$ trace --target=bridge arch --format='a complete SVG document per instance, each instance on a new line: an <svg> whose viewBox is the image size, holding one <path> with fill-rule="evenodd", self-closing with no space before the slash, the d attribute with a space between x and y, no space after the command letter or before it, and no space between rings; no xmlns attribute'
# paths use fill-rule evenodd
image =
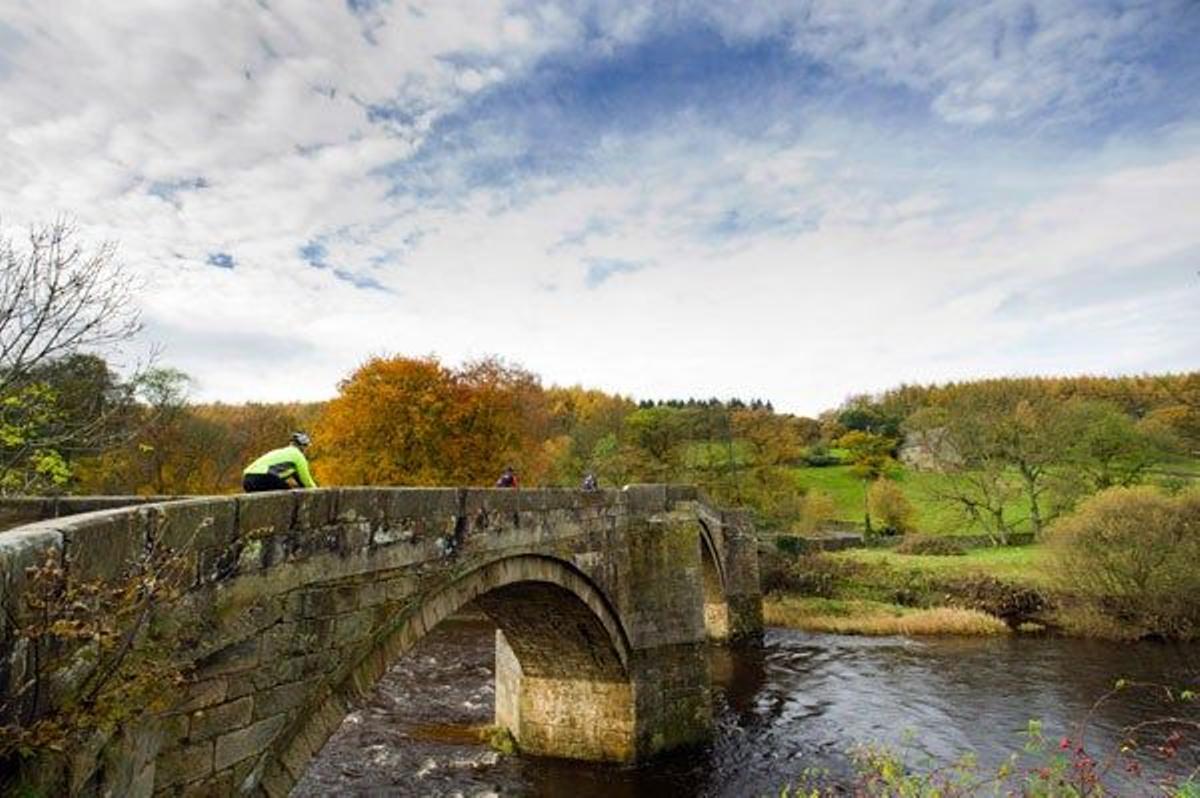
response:
<svg viewBox="0 0 1200 798"><path fill-rule="evenodd" d="M496 559L470 571L426 601L418 628L423 633L473 600L509 639L518 657L537 675L567 676L573 673L608 680L625 679L630 650L629 638L618 615L598 586L571 563L554 557L527 554ZM405 641L411 634L401 629L396 632Z"/></svg>
<svg viewBox="0 0 1200 798"><path fill-rule="evenodd" d="M499 558L471 569L395 617L360 663L326 696L318 697L304 714L308 719L277 741L278 755L269 760L263 782L285 793L303 776L308 764L353 706L370 692L395 661L444 620L470 604L485 613L497 626L496 721L510 731L525 752L591 759L626 759L632 756L633 708L629 673L630 643L620 618L598 586L571 563L554 557L528 554ZM537 718L557 717L555 724L527 717L533 705L544 704L549 697L552 705L537 707ZM619 741L612 731L625 731L627 739Z"/></svg>
<svg viewBox="0 0 1200 798"><path fill-rule="evenodd" d="M700 528L699 540L705 633L709 640L716 642L726 642L730 636L729 613L725 567L714 537L713 531L703 518L699 518L697 522Z"/></svg>

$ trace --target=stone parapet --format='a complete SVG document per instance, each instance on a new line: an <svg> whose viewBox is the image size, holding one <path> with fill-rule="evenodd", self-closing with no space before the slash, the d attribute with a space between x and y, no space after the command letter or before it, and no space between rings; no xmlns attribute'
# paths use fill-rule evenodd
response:
<svg viewBox="0 0 1200 798"><path fill-rule="evenodd" d="M0 532L22 525L44 520L104 510L173 500L178 497L163 496L54 496L36 497L0 497Z"/></svg>

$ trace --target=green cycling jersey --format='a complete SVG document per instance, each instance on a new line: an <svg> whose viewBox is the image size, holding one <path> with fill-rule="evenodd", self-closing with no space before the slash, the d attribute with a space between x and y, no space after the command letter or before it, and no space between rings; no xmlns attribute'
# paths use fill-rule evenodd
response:
<svg viewBox="0 0 1200 798"><path fill-rule="evenodd" d="M244 474L273 474L285 481L294 476L299 480L300 484L307 488L313 488L317 486L310 473L308 462L302 451L294 445L290 445L265 453L244 469Z"/></svg>

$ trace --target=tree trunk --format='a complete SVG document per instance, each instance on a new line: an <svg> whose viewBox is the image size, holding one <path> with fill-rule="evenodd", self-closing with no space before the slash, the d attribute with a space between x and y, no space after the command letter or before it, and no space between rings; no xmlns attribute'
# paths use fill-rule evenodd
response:
<svg viewBox="0 0 1200 798"><path fill-rule="evenodd" d="M1030 504L1030 521L1035 541L1041 539L1043 528L1043 523L1038 502L1037 477L1030 469L1022 465L1019 469L1025 484Z"/></svg>
<svg viewBox="0 0 1200 798"><path fill-rule="evenodd" d="M869 487L870 483L868 480L864 480L864 510L865 532L866 536L870 537L873 533L869 508Z"/></svg>
<svg viewBox="0 0 1200 798"><path fill-rule="evenodd" d="M1002 505L1000 507L991 511L994 518L996 531L1002 546L1007 546L1009 542L1008 537L1008 532L1006 524L1004 520L1004 509Z"/></svg>

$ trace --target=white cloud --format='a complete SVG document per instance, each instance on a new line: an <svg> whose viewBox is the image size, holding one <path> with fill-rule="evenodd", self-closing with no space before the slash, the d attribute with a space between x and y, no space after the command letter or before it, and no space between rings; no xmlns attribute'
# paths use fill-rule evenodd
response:
<svg viewBox="0 0 1200 798"><path fill-rule="evenodd" d="M949 122L967 125L1018 121L1049 112L1071 120L1147 89L1157 82L1152 65L1140 61L1140 48L1180 28L1181 21L1196 27L1196 18L1186 2L1082 3L1066 0L1032 3L1007 0L985 3L946 3L935 0L809 0L787 3L718 3L709 11L731 35L759 37L787 29L795 50L817 61L930 96L932 109Z"/></svg>
<svg viewBox="0 0 1200 798"><path fill-rule="evenodd" d="M548 378L643 395L759 395L787 408L815 412L852 392L912 380L1032 370L1121 370L1194 366L1200 353L1176 328L1200 323L1194 274L1181 274L1178 290L1077 298L1061 281L1074 273L1127 275L1200 245L1200 145L1185 132L1135 137L1116 150L1083 151L1059 166L1046 154L1006 143L993 153L968 136L931 153L920 130L903 134L809 108L783 109L756 134L712 124L692 107L653 115L646 129L606 131L563 167L472 183L464 173L478 146L518 160L558 141L516 142L500 121L485 129L492 140L463 142L450 121L491 88L522 81L547 53L614 59L677 17L649 15L644 5L599 5L590 22L555 5L454 2L382 5L360 16L336 4L188 4L173 8L116 0L49 14L45 4L21 3L1 11L0 216L15 226L63 211L77 214L89 238L119 238L125 258L151 280L142 298L151 333L167 344L165 359L195 375L205 398L313 398L332 395L337 381L370 353L438 353L452 361L494 352L514 359ZM929 7L883 3L847 12L841 3L811 2L776 11L714 12L731 38L785 32L796 48L836 68L927 93L937 114L966 125L1093 109L1096 95L1154 79L1144 66L1118 64L1125 43L1157 24L1148 5L1126 15L1099 15L1068 5L1039 5L1037 33L989 42L1023 13L1007 1L935 19ZM411 190L392 168L419 153L432 157L433 196ZM1036 296L1039 317L999 312L1014 296ZM317 242L324 248L323 269L303 262L299 249ZM207 265L212 252L231 255L233 270Z"/></svg>

